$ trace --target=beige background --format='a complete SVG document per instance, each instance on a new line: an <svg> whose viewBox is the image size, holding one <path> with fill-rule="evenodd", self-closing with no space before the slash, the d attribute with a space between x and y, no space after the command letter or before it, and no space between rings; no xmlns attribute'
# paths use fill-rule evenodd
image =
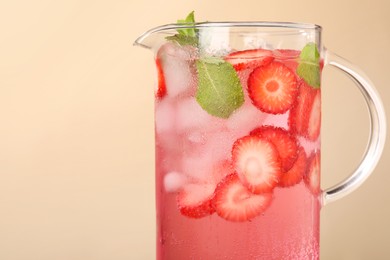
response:
<svg viewBox="0 0 390 260"><path fill-rule="evenodd" d="M375 82L390 115L389 63L390 59L390 8L387 0L270 1L246 0L189 1L177 0L151 1L122 0L103 1L81 0L54 1L2 0L0 7L0 260L97 260L154 259L155 253L153 150L153 88L155 73L151 53L132 46L132 40L149 28L174 21L195 9L198 21L211 20L275 20L318 23L324 27L323 39L328 48L351 60L365 71ZM375 173L360 189L348 197L324 208L321 214L321 259L388 259L390 254L389 239L390 199L389 144ZM357 90L349 80L333 69L326 69L324 73L323 162L322 187L328 187L346 177L359 160L364 150L368 131L368 119L364 103Z"/></svg>

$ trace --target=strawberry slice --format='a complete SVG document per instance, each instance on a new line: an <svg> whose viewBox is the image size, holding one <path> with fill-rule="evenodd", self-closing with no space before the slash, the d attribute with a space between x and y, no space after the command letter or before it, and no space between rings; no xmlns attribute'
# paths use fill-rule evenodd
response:
<svg viewBox="0 0 390 260"><path fill-rule="evenodd" d="M264 112L274 114L282 114L292 107L298 94L298 88L295 74L290 69L280 62L273 61L267 65L257 67L250 75L248 79L248 92L253 104L259 109Z"/></svg>
<svg viewBox="0 0 390 260"><path fill-rule="evenodd" d="M290 111L288 122L290 129L297 134L307 136L307 132L308 124L309 120L308 119L310 112L312 103L314 99L314 93L313 89L309 86L302 80L299 85L299 98Z"/></svg>
<svg viewBox="0 0 390 260"><path fill-rule="evenodd" d="M252 194L240 181L238 175L234 173L229 175L224 179L221 182L218 186L215 192L214 205L217 214L221 217L229 221L240 222L248 221L264 212L270 204L272 199L272 193Z"/></svg>
<svg viewBox="0 0 390 260"><path fill-rule="evenodd" d="M191 183L186 185L185 185L179 193L177 198L178 204L179 209L182 215L193 218L201 218L212 214L216 211L213 206L212 201L214 197L214 193L216 185L204 183Z"/></svg>
<svg viewBox="0 0 390 260"><path fill-rule="evenodd" d="M273 55L274 55L276 61L280 61L281 62L293 71L297 78L298 76L296 73L296 72L298 65L299 56L301 52L300 50L284 49L277 49L273 51Z"/></svg>
<svg viewBox="0 0 390 260"><path fill-rule="evenodd" d="M314 195L318 195L321 191L320 186L320 152L318 151L313 153L310 157L308 161L308 168L305 176L304 177L305 184Z"/></svg>
<svg viewBox="0 0 390 260"><path fill-rule="evenodd" d="M161 98L165 96L167 92L166 84L165 82L165 78L162 67L161 62L159 58L156 58L155 60L157 71L158 77L157 88L155 94L155 95L157 98Z"/></svg>
<svg viewBox="0 0 390 260"><path fill-rule="evenodd" d="M310 140L315 141L318 137L320 133L321 121L321 93L319 89L315 89L311 87L306 83L302 80L299 85L299 97L293 107L290 111L288 122L291 130L297 134L307 138Z"/></svg>
<svg viewBox="0 0 390 260"><path fill-rule="evenodd" d="M275 59L284 60L294 60L298 59L301 52L300 50L288 49L275 49L273 52L273 57L274 55Z"/></svg>
<svg viewBox="0 0 390 260"><path fill-rule="evenodd" d="M201 178L200 179L190 178L193 182L185 184L183 188L179 192L177 198L178 206L181 213L182 214L188 217L195 218L201 218L213 214L215 211L214 207L212 203L214 197L214 193L217 186L220 181L232 172L231 167L231 163L226 160L215 164L213 168L207 176L207 179Z"/></svg>
<svg viewBox="0 0 390 260"><path fill-rule="evenodd" d="M233 165L240 179L247 188L252 192L256 194L264 192L270 192L277 184L279 180L282 166L278 152L275 146L271 142L260 136L256 135L248 135L250 136L245 136L239 139L233 144L232 157Z"/></svg>
<svg viewBox="0 0 390 260"><path fill-rule="evenodd" d="M268 126L262 126L251 131L250 134L253 135L258 135L273 143L277 150L281 159L282 167L282 171L288 171L293 165L297 158L298 154L298 146L296 138L292 135L286 130L280 127Z"/></svg>
<svg viewBox="0 0 390 260"><path fill-rule="evenodd" d="M301 182L305 173L307 165L306 166L307 162L306 154L304 148L300 147L298 154L298 157L292 167L288 171L283 173L278 184L281 187L290 187L297 184Z"/></svg>
<svg viewBox="0 0 390 260"><path fill-rule="evenodd" d="M321 124L321 93L319 89L314 90L316 93L313 101L312 106L309 117L309 121L308 125L307 134L308 139L314 141L318 138L320 134Z"/></svg>
<svg viewBox="0 0 390 260"><path fill-rule="evenodd" d="M260 66L265 65L269 63L273 60L272 52L270 50L260 49L253 49L249 50L239 51L231 53L225 57L226 61L232 64L235 69L235 70L239 71L250 68L254 68Z"/></svg>

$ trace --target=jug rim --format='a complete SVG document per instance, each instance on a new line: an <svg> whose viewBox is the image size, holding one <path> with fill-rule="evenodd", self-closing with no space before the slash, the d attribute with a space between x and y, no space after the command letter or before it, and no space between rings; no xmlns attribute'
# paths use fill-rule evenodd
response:
<svg viewBox="0 0 390 260"><path fill-rule="evenodd" d="M280 22L258 21L218 21L216 22L208 22L186 23L182 23L180 24L176 23L172 23L159 26L153 28L147 31L137 38L133 44L134 45L140 45L144 47L148 47L142 44L143 40L152 34L170 30L185 29L193 28L197 29L204 28L224 28L245 27L249 28L250 27L284 29L282 28L289 29L314 30L321 33L322 28L320 25L312 23L290 22ZM268 31L267 33L272 33L272 31Z"/></svg>

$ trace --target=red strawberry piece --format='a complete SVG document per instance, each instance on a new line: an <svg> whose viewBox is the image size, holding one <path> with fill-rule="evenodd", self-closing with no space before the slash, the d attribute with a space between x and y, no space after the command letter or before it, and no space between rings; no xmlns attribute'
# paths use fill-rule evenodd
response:
<svg viewBox="0 0 390 260"><path fill-rule="evenodd" d="M178 206L181 213L186 216L193 218L200 218L214 213L215 211L212 201L214 197L214 192L218 184L224 178L232 172L231 161L225 160L216 164L207 176L207 179L199 179L191 178L192 182L185 185L178 194L177 201L178 199Z"/></svg>
<svg viewBox="0 0 390 260"><path fill-rule="evenodd" d="M250 75L248 79L248 92L253 104L259 109L264 112L274 114L282 114L292 107L298 94L298 90L296 77L293 71L292 71L282 63L274 61L266 65L257 67Z"/></svg>
<svg viewBox="0 0 390 260"><path fill-rule="evenodd" d="M216 211L213 206L212 201L214 197L214 193L216 186L215 184L201 183L191 183L185 185L179 193L177 198L178 204L179 209L182 214L188 217L195 218L201 218L212 214Z"/></svg>
<svg viewBox="0 0 390 260"><path fill-rule="evenodd" d="M158 80L157 85L157 89L155 95L157 98L161 98L165 96L167 91L165 80L165 78L162 67L161 62L159 58L156 58L155 62L156 64Z"/></svg>
<svg viewBox="0 0 390 260"><path fill-rule="evenodd" d="M320 186L320 152L318 151L313 153L310 157L308 161L308 166L306 174L304 178L305 183L309 189L314 195L318 195L321 191Z"/></svg>
<svg viewBox="0 0 390 260"><path fill-rule="evenodd" d="M299 96L296 102L290 112L289 118L288 122L291 130L297 134L305 137L310 140L315 141L318 137L320 133L321 121L321 93L319 89L315 89L311 87L302 80L299 85Z"/></svg>
<svg viewBox="0 0 390 260"><path fill-rule="evenodd" d="M229 175L224 179L221 182L217 187L213 203L217 213L221 217L227 220L237 222L249 221L250 220L264 212L270 204L272 199L272 193L253 194L242 184L237 174L234 173Z"/></svg>
<svg viewBox="0 0 390 260"><path fill-rule="evenodd" d="M273 51L273 56L274 54L275 59L281 60L285 60L298 59L301 52L300 50L288 49L277 49Z"/></svg>
<svg viewBox="0 0 390 260"><path fill-rule="evenodd" d="M309 117L308 130L307 128L308 139L314 141L318 138L320 134L321 124L321 93L319 89L315 90L316 94L315 94L310 113Z"/></svg>
<svg viewBox="0 0 390 260"><path fill-rule="evenodd" d="M262 126L251 131L250 135L258 135L273 143L277 150L281 159L282 167L282 171L288 171L293 165L297 158L298 154L298 146L296 138L283 128L271 126Z"/></svg>
<svg viewBox="0 0 390 260"><path fill-rule="evenodd" d="M282 166L278 152L275 146L269 141L262 137L255 135L248 135L250 136L245 136L239 139L233 144L232 155L233 166L244 185L252 192L256 194L266 192L270 192L277 184L279 180Z"/></svg>
<svg viewBox="0 0 390 260"><path fill-rule="evenodd" d="M298 65L299 56L301 52L302 51L297 50L287 49L278 49L273 51L273 54L276 60L281 62L290 69L291 69L298 78L296 72Z"/></svg>
<svg viewBox="0 0 390 260"><path fill-rule="evenodd" d="M307 165L307 161L306 154L304 148L300 147L298 154L298 157L292 167L288 171L283 173L278 184L282 187L289 187L299 183L302 180L306 170Z"/></svg>
<svg viewBox="0 0 390 260"><path fill-rule="evenodd" d="M233 65L234 68L238 71L250 68L256 68L254 67L265 65L269 63L273 60L272 53L270 50L260 49L253 49L249 50L239 51L231 53L225 57L225 60Z"/></svg>
<svg viewBox="0 0 390 260"><path fill-rule="evenodd" d="M300 135L307 135L308 122L308 118L310 113L311 107L314 97L314 93L313 89L309 86L302 80L299 85L299 97L293 107L290 111L289 118L289 126L292 131Z"/></svg>
<svg viewBox="0 0 390 260"><path fill-rule="evenodd" d="M322 72L324 65L324 61L322 58L319 62L320 68L321 73Z"/></svg>

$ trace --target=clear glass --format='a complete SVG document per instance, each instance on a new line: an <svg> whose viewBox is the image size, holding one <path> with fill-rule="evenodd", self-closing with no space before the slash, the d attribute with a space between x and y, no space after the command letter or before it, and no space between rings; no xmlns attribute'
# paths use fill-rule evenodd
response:
<svg viewBox="0 0 390 260"><path fill-rule="evenodd" d="M157 237L157 259L319 259L319 214L321 206L345 196L362 184L374 169L381 155L385 143L386 127L383 105L372 84L362 72L343 59L325 49L321 42L321 26L308 24L265 22L220 22L189 25L165 25L150 30L136 40L135 44L152 50L155 56L158 77L155 100L156 167ZM326 65L334 66L351 76L365 98L370 112L371 128L368 146L361 163L348 179L322 192L320 186L321 70ZM182 29L196 29L196 42L191 41L179 42L177 34Z"/></svg>

